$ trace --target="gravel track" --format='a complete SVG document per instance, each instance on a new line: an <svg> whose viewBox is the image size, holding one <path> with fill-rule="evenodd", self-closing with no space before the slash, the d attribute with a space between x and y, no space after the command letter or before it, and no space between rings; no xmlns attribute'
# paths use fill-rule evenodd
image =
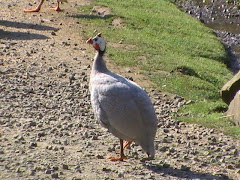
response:
<svg viewBox="0 0 240 180"><path fill-rule="evenodd" d="M151 161L143 159L147 157L140 147L134 144L126 150L127 160L123 162L110 162L105 156L119 154L119 144L118 139L114 137L99 125L94 118L90 103L88 86L92 60L95 52L85 42L86 38L82 29L81 20L74 18L78 13L75 7L91 2L79 0L69 0L68 4L61 5L65 12L57 13L46 8L52 1L45 3L40 13L24 13L23 9L30 6L33 1L29 4L23 0L13 0L9 1L0 1L1 11L0 18L0 179L8 180L23 179L137 179L215 179L240 179L240 159L239 155L240 149L239 141L225 135L218 131L191 124L186 124L177 120L178 113L177 108L189 102L176 95L168 95L150 88L147 79L139 74L136 69L122 68L117 67L106 57L109 68L127 77L132 77L134 81L146 88L154 104L159 121L156 142L156 159Z"/></svg>

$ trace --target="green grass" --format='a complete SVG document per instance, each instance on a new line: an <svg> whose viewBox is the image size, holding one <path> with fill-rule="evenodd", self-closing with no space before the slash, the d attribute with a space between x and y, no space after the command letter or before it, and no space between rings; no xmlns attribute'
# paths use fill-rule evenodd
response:
<svg viewBox="0 0 240 180"><path fill-rule="evenodd" d="M108 45L107 49L107 53L113 61L119 65L126 66L133 66L137 67L155 83L155 88L182 96L187 100L191 100L195 103L182 107L179 111L183 114L189 114L185 116L176 117L186 122L197 123L209 127L220 129L229 134L240 137L240 130L232 125L226 118L222 118L223 115L221 110L226 108L226 105L220 100L219 91L226 81L232 77L232 73L226 68L227 55L223 46L215 36L211 29L206 27L198 21L186 14L182 12L169 0L137 0L98 0L91 5L80 8L81 13L84 14L80 20L84 25L86 35L91 36L101 31L107 42L116 43L122 41L126 48L118 48ZM106 6L112 9L113 16L102 18L90 14L92 7L96 5ZM113 19L121 17L124 25L122 28L113 27L112 23Z"/></svg>

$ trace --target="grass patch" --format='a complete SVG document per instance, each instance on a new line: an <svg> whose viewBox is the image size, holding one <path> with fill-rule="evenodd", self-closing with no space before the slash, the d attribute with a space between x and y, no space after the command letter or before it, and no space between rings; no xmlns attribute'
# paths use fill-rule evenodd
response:
<svg viewBox="0 0 240 180"><path fill-rule="evenodd" d="M155 83L155 88L182 96L187 100L191 100L195 102L180 109L183 114L187 112L190 115L177 118L187 122L199 124L220 129L227 133L240 137L240 132L228 120L221 118L223 114L217 110L225 108L225 104L221 101L218 90L224 85L224 83L232 77L232 73L226 68L227 55L223 46L217 39L211 29L206 27L198 21L181 11L169 0L149 0L123 0L119 1L109 0L97 0L99 1L93 2L91 6L81 7L80 10L83 14L81 21L85 26L85 31L87 36L95 35L95 31L102 32L105 39L109 42L118 44L122 41L121 48L108 45L107 52L111 59L119 65L126 66L136 66ZM111 8L113 16L102 17L90 15L93 6L105 6ZM119 28L112 25L113 18L121 18L123 23L123 27Z"/></svg>

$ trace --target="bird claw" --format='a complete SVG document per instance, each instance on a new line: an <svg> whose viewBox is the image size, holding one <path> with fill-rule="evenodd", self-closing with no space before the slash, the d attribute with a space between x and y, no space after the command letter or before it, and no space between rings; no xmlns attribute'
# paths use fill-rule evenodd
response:
<svg viewBox="0 0 240 180"><path fill-rule="evenodd" d="M125 156L115 157L109 156L111 157L106 157L111 161L125 161L123 160L128 158Z"/></svg>
<svg viewBox="0 0 240 180"><path fill-rule="evenodd" d="M62 12L63 10L58 7L54 7L56 8L51 8L49 9L54 10L58 12Z"/></svg>

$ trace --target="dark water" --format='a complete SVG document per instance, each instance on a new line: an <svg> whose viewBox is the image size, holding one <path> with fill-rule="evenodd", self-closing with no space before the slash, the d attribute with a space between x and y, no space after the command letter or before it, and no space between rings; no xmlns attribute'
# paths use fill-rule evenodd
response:
<svg viewBox="0 0 240 180"><path fill-rule="evenodd" d="M235 34L240 34L240 28L239 24L230 24L218 22L219 23L210 23L205 25L213 29L220 30L228 32Z"/></svg>

